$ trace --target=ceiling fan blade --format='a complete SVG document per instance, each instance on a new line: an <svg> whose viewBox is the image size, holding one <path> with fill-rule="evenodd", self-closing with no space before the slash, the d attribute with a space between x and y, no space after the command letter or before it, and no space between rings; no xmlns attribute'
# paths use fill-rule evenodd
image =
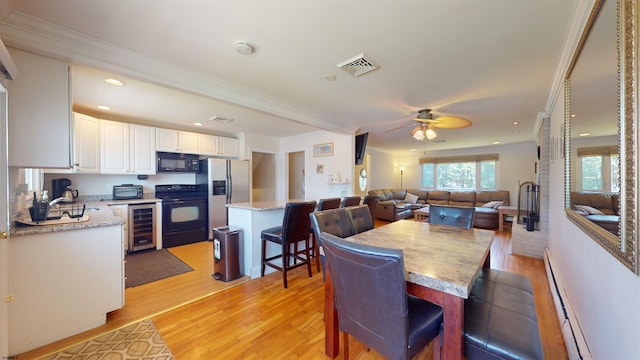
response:
<svg viewBox="0 0 640 360"><path fill-rule="evenodd" d="M386 133L401 129L406 127L410 125L412 125L415 123L412 121L403 125L390 129L384 131L384 133Z"/></svg>
<svg viewBox="0 0 640 360"><path fill-rule="evenodd" d="M452 116L444 116L436 119L436 122L432 125L439 128L453 129L464 128L473 125L469 120L463 118Z"/></svg>

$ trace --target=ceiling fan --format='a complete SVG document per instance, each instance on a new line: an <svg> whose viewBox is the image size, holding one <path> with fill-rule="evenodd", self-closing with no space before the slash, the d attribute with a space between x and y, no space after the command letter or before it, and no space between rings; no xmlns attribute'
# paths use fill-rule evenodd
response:
<svg viewBox="0 0 640 360"><path fill-rule="evenodd" d="M413 138L417 140L422 140L426 139L431 140L438 136L433 128L455 129L467 127L473 124L468 120L463 118L452 116L444 116L434 119L430 109L423 109L418 111L418 115L412 120L416 122L416 127L412 129L410 133ZM393 131L408 125L403 125L403 126L388 130L386 132Z"/></svg>

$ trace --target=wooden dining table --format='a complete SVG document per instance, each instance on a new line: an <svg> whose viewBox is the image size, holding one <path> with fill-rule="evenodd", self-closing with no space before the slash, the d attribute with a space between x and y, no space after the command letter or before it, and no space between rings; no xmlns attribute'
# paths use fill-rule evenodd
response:
<svg viewBox="0 0 640 360"><path fill-rule="evenodd" d="M346 240L374 246L402 249L408 292L413 295L442 306L444 313L444 346L442 350L444 359L459 359L463 358L464 300L468 298L472 286L481 268L490 266L490 248L495 234L494 230L470 229L425 223L412 220L401 220L346 238ZM334 302L334 290L328 269L325 285L325 354L334 359L339 354L339 340L338 317Z"/></svg>

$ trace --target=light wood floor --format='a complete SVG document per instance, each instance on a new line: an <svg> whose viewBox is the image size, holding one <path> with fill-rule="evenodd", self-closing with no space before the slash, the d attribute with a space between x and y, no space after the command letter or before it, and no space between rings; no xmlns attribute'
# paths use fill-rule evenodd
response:
<svg viewBox="0 0 640 360"><path fill-rule="evenodd" d="M203 242L169 249L192 267L195 271L170 278L127 290L125 308L110 314L107 325L21 355L19 359L33 359L150 316L177 360L205 359L324 359L323 284L321 274L314 272L313 278L308 278L303 267L290 272L288 290L282 287L281 273L276 273L254 280L240 279L230 285L237 285L220 292L225 284L212 279L212 242ZM511 254L510 229L504 232L497 232L491 251L491 267L530 276L533 284L540 331L546 359L568 359L567 353L549 289L543 260ZM350 356L354 359L384 359L373 350L365 352L361 344L351 337ZM419 355L419 359L432 359L432 349L428 348ZM376 222L377 227L385 222ZM216 294L206 296L210 291ZM197 300L188 303L189 298Z"/></svg>

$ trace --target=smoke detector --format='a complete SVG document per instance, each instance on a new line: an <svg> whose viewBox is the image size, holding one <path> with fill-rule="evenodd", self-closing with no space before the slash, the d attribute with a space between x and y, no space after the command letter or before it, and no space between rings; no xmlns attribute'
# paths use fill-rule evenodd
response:
<svg viewBox="0 0 640 360"><path fill-rule="evenodd" d="M349 73L355 77L359 76L372 71L378 68L379 66L365 56L366 55L362 53L358 55L337 65L340 68L344 70Z"/></svg>
<svg viewBox="0 0 640 360"><path fill-rule="evenodd" d="M252 53L253 53L254 49L253 48L250 44L243 42L237 42L234 44L235 48L236 52L237 52L243 55L248 55Z"/></svg>

